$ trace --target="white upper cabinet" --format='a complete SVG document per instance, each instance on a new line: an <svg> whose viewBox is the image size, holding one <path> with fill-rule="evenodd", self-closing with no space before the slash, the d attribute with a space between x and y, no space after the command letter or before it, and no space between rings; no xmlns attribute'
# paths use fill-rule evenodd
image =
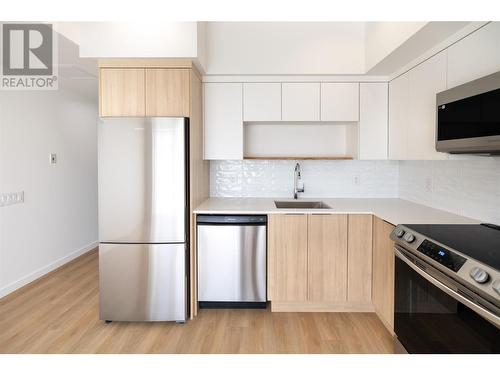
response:
<svg viewBox="0 0 500 375"><path fill-rule="evenodd" d="M407 136L407 158L414 160L433 160L446 159L448 154L435 151L436 115L436 93L446 90L446 63L447 65L446 51L443 51L422 63L409 72L409 85L410 89L409 96L409 118Z"/></svg>
<svg viewBox="0 0 500 375"><path fill-rule="evenodd" d="M453 45L448 48L448 68L447 87L451 88L500 70L500 22L492 22Z"/></svg>
<svg viewBox="0 0 500 375"><path fill-rule="evenodd" d="M320 121L320 83L282 83L282 121Z"/></svg>
<svg viewBox="0 0 500 375"><path fill-rule="evenodd" d="M257 121L281 121L281 83L243 83L243 120L248 122Z"/></svg>
<svg viewBox="0 0 500 375"><path fill-rule="evenodd" d="M242 83L204 83L204 159L243 159L243 120L242 116L243 110L243 87Z"/></svg>
<svg viewBox="0 0 500 375"><path fill-rule="evenodd" d="M359 120L359 83L321 83L321 121L345 121L347 122Z"/></svg>
<svg viewBox="0 0 500 375"><path fill-rule="evenodd" d="M409 120L409 73L406 73L389 82L389 159L396 160L402 160L407 159L407 132Z"/></svg>
<svg viewBox="0 0 500 375"><path fill-rule="evenodd" d="M389 158L395 160L439 160L447 158L447 154L435 151L436 107L436 94L446 89L446 51L443 51L420 64L408 72L391 81L389 87Z"/></svg>
<svg viewBox="0 0 500 375"><path fill-rule="evenodd" d="M359 159L368 160L382 160L387 159L388 155L388 83L361 83L359 89L360 106L359 125Z"/></svg>

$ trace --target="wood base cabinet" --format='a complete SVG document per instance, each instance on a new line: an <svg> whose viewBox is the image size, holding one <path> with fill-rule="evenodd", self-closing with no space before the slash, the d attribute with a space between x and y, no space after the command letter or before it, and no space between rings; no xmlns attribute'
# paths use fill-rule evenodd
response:
<svg viewBox="0 0 500 375"><path fill-rule="evenodd" d="M370 215L317 214L301 215L276 214L269 216L268 225L268 298L271 302L271 311L374 311L371 300L372 234L372 220Z"/></svg>
<svg viewBox="0 0 500 375"><path fill-rule="evenodd" d="M355 215L349 215L348 228L348 259L347 263L348 267L347 274L347 301L354 303L372 303L372 215L366 214L357 214Z"/></svg>
<svg viewBox="0 0 500 375"><path fill-rule="evenodd" d="M395 260L394 255L394 243L390 240L389 235L395 227L379 218L375 217L373 219L373 302L377 315L392 334L394 330L394 264Z"/></svg>
<svg viewBox="0 0 500 375"><path fill-rule="evenodd" d="M342 302L346 301L347 295L347 215L308 215L308 300L316 302Z"/></svg>
<svg viewBox="0 0 500 375"><path fill-rule="evenodd" d="M280 301L307 301L307 215L270 215L268 222L268 298Z"/></svg>

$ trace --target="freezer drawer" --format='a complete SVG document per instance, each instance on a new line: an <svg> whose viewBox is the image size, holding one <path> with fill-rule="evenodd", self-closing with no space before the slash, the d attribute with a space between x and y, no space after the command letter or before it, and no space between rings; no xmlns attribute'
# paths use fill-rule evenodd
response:
<svg viewBox="0 0 500 375"><path fill-rule="evenodd" d="M200 302L266 302L266 225L232 225L228 224L220 225L198 224L198 289Z"/></svg>
<svg viewBox="0 0 500 375"><path fill-rule="evenodd" d="M186 249L184 244L100 244L99 249L100 313L100 320L125 321L186 321Z"/></svg>

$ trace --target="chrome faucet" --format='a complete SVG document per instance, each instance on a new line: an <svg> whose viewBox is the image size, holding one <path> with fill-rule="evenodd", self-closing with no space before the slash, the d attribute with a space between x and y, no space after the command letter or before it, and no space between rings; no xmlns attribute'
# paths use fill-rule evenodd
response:
<svg viewBox="0 0 500 375"><path fill-rule="evenodd" d="M296 163L294 171L294 199L298 199L298 193L303 193L304 191L304 185L302 182L301 177L301 173L300 164Z"/></svg>

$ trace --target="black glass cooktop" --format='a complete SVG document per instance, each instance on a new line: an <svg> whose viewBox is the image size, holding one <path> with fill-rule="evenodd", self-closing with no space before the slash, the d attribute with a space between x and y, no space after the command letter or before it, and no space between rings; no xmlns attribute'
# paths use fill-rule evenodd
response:
<svg viewBox="0 0 500 375"><path fill-rule="evenodd" d="M491 227L483 224L479 225L469 224L403 224L407 227L429 238L458 251L467 256L492 267L500 271L500 227Z"/></svg>

